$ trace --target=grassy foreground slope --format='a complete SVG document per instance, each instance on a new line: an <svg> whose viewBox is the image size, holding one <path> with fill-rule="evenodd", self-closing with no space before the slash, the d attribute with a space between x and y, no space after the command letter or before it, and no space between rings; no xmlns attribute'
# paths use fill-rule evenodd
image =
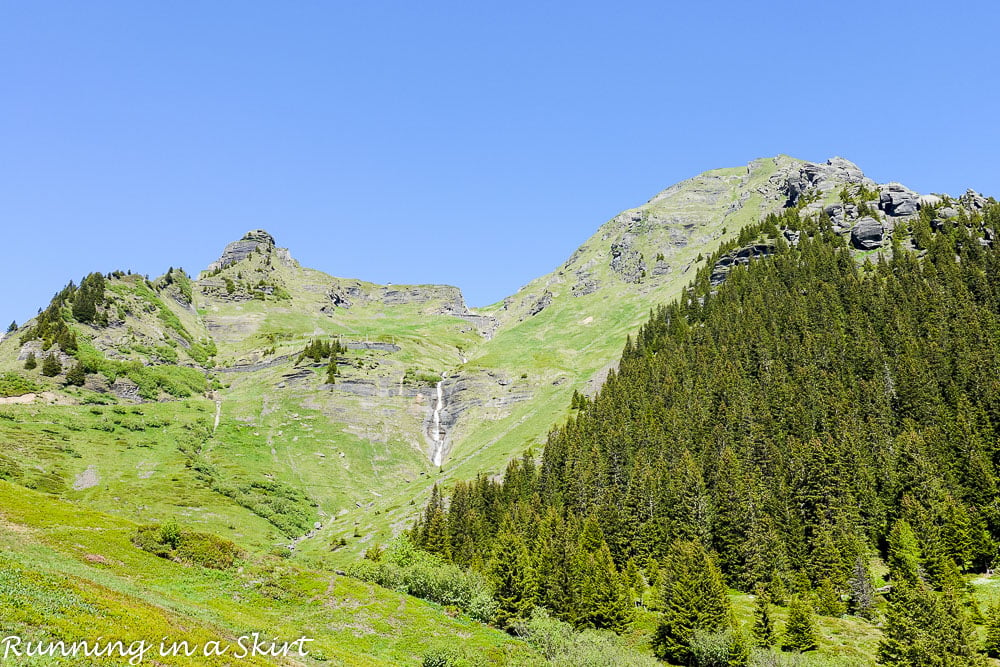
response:
<svg viewBox="0 0 1000 667"><path fill-rule="evenodd" d="M301 569L280 558L250 558L223 572L163 559L136 548L130 541L137 524L0 481L0 632L33 641L121 640L128 643L145 640L158 646L163 637L201 647L210 640L232 645L232 653L239 652L238 638L257 632L266 640L293 641L302 636L309 638L307 658L247 658L238 664L303 664L386 665L419 664L421 655L434 648L453 644L457 638L483 658L483 664L530 664L532 652L508 636L465 618L451 618L438 606L327 572ZM147 654L146 664L193 664L190 658ZM233 664L230 659L200 657L196 664ZM74 664L126 664L123 659L102 662L82 658ZM40 658L18 664L52 664L50 658Z"/></svg>

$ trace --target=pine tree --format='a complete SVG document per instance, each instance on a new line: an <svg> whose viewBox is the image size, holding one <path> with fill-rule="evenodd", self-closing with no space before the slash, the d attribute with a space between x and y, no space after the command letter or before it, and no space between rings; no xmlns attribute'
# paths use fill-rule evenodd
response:
<svg viewBox="0 0 1000 667"><path fill-rule="evenodd" d="M86 373L83 366L79 361L66 373L66 385L83 386L86 380Z"/></svg>
<svg viewBox="0 0 1000 667"><path fill-rule="evenodd" d="M665 608L652 641L654 653L661 659L684 663L692 658L689 643L696 630L715 632L730 628L732 624L731 608L720 570L699 541L677 541L671 545L667 558L660 572L661 583L660 598Z"/></svg>
<svg viewBox="0 0 1000 667"><path fill-rule="evenodd" d="M422 549L428 552L447 556L448 544L447 527L442 498L438 487L435 483L432 489L431 498L425 510L422 524L417 537L417 545Z"/></svg>
<svg viewBox="0 0 1000 667"><path fill-rule="evenodd" d="M761 587L757 589L755 603L754 614L755 620L753 630L753 636L754 642L757 647L767 649L776 644L777 640L777 635L773 620L770 613L768 597L764 589Z"/></svg>
<svg viewBox="0 0 1000 667"><path fill-rule="evenodd" d="M892 588L886 613L885 628L878 649L880 663L887 665L938 665L961 666L982 664L974 646L975 629L970 622L958 591L948 590L935 593L918 564L923 561L923 555L908 523L901 520L896 522L890 535L889 565Z"/></svg>
<svg viewBox="0 0 1000 667"><path fill-rule="evenodd" d="M862 557L857 556L849 584L850 593L849 610L855 615L872 620L874 603L874 588L872 584L870 575Z"/></svg>
<svg viewBox="0 0 1000 667"><path fill-rule="evenodd" d="M594 551L585 551L582 547L578 552L579 563L576 569L576 613L575 624L579 627L590 627L600 629L610 629L620 633L631 622L634 609L628 589L614 565L609 548L603 540Z"/></svg>
<svg viewBox="0 0 1000 667"><path fill-rule="evenodd" d="M8 328L7 329L7 333L12 333L17 331L18 327L16 321L12 321Z"/></svg>
<svg viewBox="0 0 1000 667"><path fill-rule="evenodd" d="M818 648L817 639L817 633L811 609L806 599L799 595L795 595L791 599L789 606L789 613L782 643L782 648L789 651L804 652Z"/></svg>
<svg viewBox="0 0 1000 667"><path fill-rule="evenodd" d="M817 602L816 605L816 612L825 616L838 617L844 614L846 610L841 598L841 593L836 588L830 579L824 577L816 591Z"/></svg>
<svg viewBox="0 0 1000 667"><path fill-rule="evenodd" d="M59 375L62 371L62 365L54 353L50 353L43 359L41 374L47 377L53 377Z"/></svg>
<svg viewBox="0 0 1000 667"><path fill-rule="evenodd" d="M923 580L912 583L901 577L893 587L886 613L886 621L882 639L878 647L879 664L904 666L945 665L958 667L982 665L982 660L976 649L975 630L961 605L951 593L935 593Z"/></svg>
<svg viewBox="0 0 1000 667"><path fill-rule="evenodd" d="M24 367L27 370L34 370L37 366L37 360L34 352L29 352L25 362Z"/></svg>
<svg viewBox="0 0 1000 667"><path fill-rule="evenodd" d="M527 617L536 600L537 586L535 572L523 540L516 534L505 528L496 539L491 560L488 566L489 575L494 587L494 596L498 605L496 619L498 626L505 629L511 626L514 620Z"/></svg>
<svg viewBox="0 0 1000 667"><path fill-rule="evenodd" d="M986 637L984 645L984 650L989 657L994 658L1000 658L1000 606L994 606L990 608L986 624Z"/></svg>

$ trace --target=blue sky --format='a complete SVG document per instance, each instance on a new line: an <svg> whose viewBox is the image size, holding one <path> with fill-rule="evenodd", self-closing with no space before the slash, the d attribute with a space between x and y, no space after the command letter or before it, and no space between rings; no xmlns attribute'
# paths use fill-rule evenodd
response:
<svg viewBox="0 0 1000 667"><path fill-rule="evenodd" d="M248 229L265 227L305 265L335 274L380 282L450 283L462 287L471 306L490 304L558 265L605 220L676 182L708 169L781 153L817 161L843 154L878 181L899 180L920 191L960 193L967 187L1000 196L998 105L1000 69L993 42L1000 12L992 2L870 3L463 2L0 2L0 19L0 215L4 251L0 269L0 317L25 321L65 283L93 270L127 269L156 276L173 264L195 274Z"/></svg>

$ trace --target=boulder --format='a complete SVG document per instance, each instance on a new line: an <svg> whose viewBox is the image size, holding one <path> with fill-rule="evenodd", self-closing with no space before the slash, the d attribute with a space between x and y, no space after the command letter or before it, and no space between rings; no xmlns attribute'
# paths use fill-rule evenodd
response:
<svg viewBox="0 0 1000 667"><path fill-rule="evenodd" d="M879 207L891 216L903 216L915 214L919 208L919 196L901 184L895 182L880 186L880 198Z"/></svg>
<svg viewBox="0 0 1000 667"><path fill-rule="evenodd" d="M857 248L864 250L871 250L882 246L884 238L884 229L882 225L873 218L866 216L858 221L851 231L851 242Z"/></svg>
<svg viewBox="0 0 1000 667"><path fill-rule="evenodd" d="M957 217L959 215L959 211L953 207L949 206L939 209L936 213L937 217L943 220L945 220Z"/></svg>
<svg viewBox="0 0 1000 667"><path fill-rule="evenodd" d="M971 189L968 189L965 194L959 197L959 203L969 210L976 211L985 208L988 203L988 199Z"/></svg>
<svg viewBox="0 0 1000 667"><path fill-rule="evenodd" d="M784 229L782 232L785 239L791 245L797 245L800 239L801 231L794 231L790 229Z"/></svg>

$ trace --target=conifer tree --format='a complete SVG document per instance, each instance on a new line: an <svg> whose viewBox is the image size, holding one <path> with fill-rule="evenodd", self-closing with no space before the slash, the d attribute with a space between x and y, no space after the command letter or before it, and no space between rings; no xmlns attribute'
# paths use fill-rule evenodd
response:
<svg viewBox="0 0 1000 667"><path fill-rule="evenodd" d="M420 548L428 552L447 556L448 544L447 527L442 498L438 487L435 483L432 489L431 499L425 511L422 524L418 532L417 543Z"/></svg>
<svg viewBox="0 0 1000 667"><path fill-rule="evenodd" d="M820 583L816 591L816 612L822 615L827 616L838 617L845 613L845 607L841 598L841 594L830 579L824 578Z"/></svg>
<svg viewBox="0 0 1000 667"><path fill-rule="evenodd" d="M939 593L932 589L919 565L923 555L908 523L901 520L896 522L890 535L889 565L892 588L886 613L886 621L882 639L879 644L879 663L887 665L948 665L961 666L982 664L974 646L974 630L956 591L947 590Z"/></svg>
<svg viewBox="0 0 1000 667"><path fill-rule="evenodd" d="M494 587L494 596L498 605L496 619L498 626L505 629L511 626L514 620L527 617L536 600L537 582L531 560L521 536L505 528L497 537L488 569L489 575Z"/></svg>
<svg viewBox="0 0 1000 667"><path fill-rule="evenodd" d="M1000 606L993 605L990 609L987 617L986 626L986 636L984 646L984 650L989 657L994 658L1000 658Z"/></svg>
<svg viewBox="0 0 1000 667"><path fill-rule="evenodd" d="M52 377L59 375L62 371L62 366L55 354L50 352L44 359L42 363L41 373L45 376Z"/></svg>
<svg viewBox="0 0 1000 667"><path fill-rule="evenodd" d="M83 366L80 362L76 362L66 374L66 385L83 386L86 380L86 373Z"/></svg>
<svg viewBox="0 0 1000 667"><path fill-rule="evenodd" d="M607 545L603 540L594 551L585 551L582 547L578 552L579 561L576 570L576 613L575 624L579 627L591 627L599 629L611 629L617 632L623 631L633 618L633 606L628 590L616 568Z"/></svg>
<svg viewBox="0 0 1000 667"><path fill-rule="evenodd" d="M730 628L732 624L731 608L719 569L699 541L676 541L670 547L667 558L660 571L661 585L660 597L665 608L652 641L654 653L661 659L684 663L692 658L689 643L696 630L715 632Z"/></svg>
<svg viewBox="0 0 1000 667"><path fill-rule="evenodd" d="M857 556L849 583L850 594L849 609L855 615L872 620L874 603L874 588L872 584L870 575L862 557Z"/></svg>
<svg viewBox="0 0 1000 667"><path fill-rule="evenodd" d="M12 321L8 328L7 329L7 333L12 333L17 331L18 327L16 321Z"/></svg>
<svg viewBox="0 0 1000 667"><path fill-rule="evenodd" d="M811 609L808 602L803 596L796 595L791 598L789 606L789 612L782 643L782 648L789 651L804 652L818 648L817 639L817 633Z"/></svg>
<svg viewBox="0 0 1000 667"><path fill-rule="evenodd" d="M777 636L773 619L770 614L768 597L766 591L760 586L757 590L754 611L754 617L753 636L754 642L757 647L766 649L775 645L777 641Z"/></svg>
<svg viewBox="0 0 1000 667"><path fill-rule="evenodd" d="M34 352L29 352L25 362L24 367L27 370L34 370L37 366L37 360Z"/></svg>

